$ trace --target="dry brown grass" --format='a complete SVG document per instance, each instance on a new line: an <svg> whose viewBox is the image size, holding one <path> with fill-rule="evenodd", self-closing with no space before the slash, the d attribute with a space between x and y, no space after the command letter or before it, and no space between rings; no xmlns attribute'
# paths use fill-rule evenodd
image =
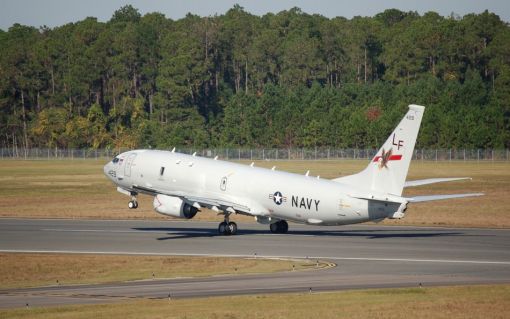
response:
<svg viewBox="0 0 510 319"><path fill-rule="evenodd" d="M427 288L371 290L310 294L284 294L204 298L176 300L151 300L133 301L107 305L77 306L8 310L0 311L0 317L17 318L34 318L38 319L53 318L120 318L124 319L135 318L217 318L291 318L295 319L314 318L328 319L333 318L446 318L450 319L477 318L508 318L510 313L510 285L496 285L494 286L470 286Z"/></svg>
<svg viewBox="0 0 510 319"><path fill-rule="evenodd" d="M410 196L420 194L430 194L469 193L483 192L486 196L469 198L421 203L410 205L409 214L400 222L415 225L465 226L470 227L510 227L510 163L450 163L446 162L438 165L416 162L411 167L409 179L421 179L431 177L465 176L472 177L472 181L464 181L441 183L407 189L405 194Z"/></svg>
<svg viewBox="0 0 510 319"><path fill-rule="evenodd" d="M127 210L127 197L116 192L115 187L102 174L103 161L88 160L84 161L58 160L54 161L0 161L0 216L30 218L96 218L119 219L167 219L152 210L152 197L140 196L140 208L136 210ZM474 180L435 184L406 190L406 195L420 194L424 195L443 193L485 192L486 196L474 198L440 201L410 205L406 218L399 221L385 221L384 224L407 225L428 225L482 227L510 227L510 162L426 162L412 161L408 180L436 177L469 176ZM332 178L357 172L367 165L367 161L258 161L256 165L269 168L276 164L278 169L299 173L303 173L310 169L312 175L320 175L324 178ZM199 220L220 220L221 218L208 210L194 217ZM233 220L254 221L250 217L234 216Z"/></svg>
<svg viewBox="0 0 510 319"><path fill-rule="evenodd" d="M0 216L10 217L55 218L111 218L115 219L146 218L159 218L151 211L152 204L150 198L143 196L141 200L141 209L135 211L126 209L127 205L127 197L118 193L112 183L108 181L102 172L102 167L105 163L93 160L78 161L66 160L55 160L53 161L0 161L0 168Z"/></svg>
<svg viewBox="0 0 510 319"><path fill-rule="evenodd" d="M5 254L1 253L0 258L0 288L8 288L31 287L47 285L56 285L57 283L66 285L71 284L99 283L135 280L186 277L199 277L215 275L259 273L265 273L283 271L293 271L293 265L295 270L314 269L317 265L310 260L292 260L240 258L202 257L150 256L102 255L58 254L25 254L21 253ZM318 267L325 267L326 263L320 263Z"/></svg>

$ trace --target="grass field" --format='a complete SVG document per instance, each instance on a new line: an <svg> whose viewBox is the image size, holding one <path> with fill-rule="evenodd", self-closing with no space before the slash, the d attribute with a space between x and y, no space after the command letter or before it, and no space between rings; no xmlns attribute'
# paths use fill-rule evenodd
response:
<svg viewBox="0 0 510 319"><path fill-rule="evenodd" d="M314 318L328 319L333 318L438 318L458 319L465 318L496 319L510 318L510 285L496 285L494 286L471 286L369 290L327 293L285 294L204 298L173 300L146 300L123 302L118 304L83 306L71 306L6 310L0 310L0 318L32 318L36 319L57 318L120 318L124 319L137 318L185 318L189 319L200 318L255 318L266 319L291 318L295 319Z"/></svg>
<svg viewBox="0 0 510 319"><path fill-rule="evenodd" d="M45 218L94 218L117 219L167 219L152 210L152 198L140 195L140 208L136 210L127 210L128 197L117 192L113 184L104 177L102 171L103 161L88 160L20 161L2 160L0 167L0 217ZM424 162L416 161L411 164L408 180L435 177L456 177L469 176L474 180L435 184L406 190L406 195L475 192L485 192L486 196L473 198L450 200L410 205L405 219L397 221L385 221L384 224L457 226L476 227L510 227L510 162ZM367 161L259 161L255 165L269 168L276 164L277 169L300 173L310 170L312 175L319 175L324 178L331 178L357 172L367 165ZM214 213L206 211L195 217L200 220L221 220ZM252 222L252 218L235 215L234 220Z"/></svg>
<svg viewBox="0 0 510 319"><path fill-rule="evenodd" d="M317 267L315 261L307 260L290 260L242 258L197 257L155 256L97 255L73 254L30 254L14 253L12 254L0 254L0 289L43 286L60 284L61 285L102 283L135 280L187 277L200 277L216 275L259 273L313 269ZM319 262L320 269L328 264Z"/></svg>

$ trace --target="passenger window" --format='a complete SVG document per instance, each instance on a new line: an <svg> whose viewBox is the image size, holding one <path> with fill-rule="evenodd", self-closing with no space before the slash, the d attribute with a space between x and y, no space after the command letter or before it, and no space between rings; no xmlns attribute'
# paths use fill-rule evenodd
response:
<svg viewBox="0 0 510 319"><path fill-rule="evenodd" d="M165 167L161 167L160 170L160 176L163 176L164 175Z"/></svg>

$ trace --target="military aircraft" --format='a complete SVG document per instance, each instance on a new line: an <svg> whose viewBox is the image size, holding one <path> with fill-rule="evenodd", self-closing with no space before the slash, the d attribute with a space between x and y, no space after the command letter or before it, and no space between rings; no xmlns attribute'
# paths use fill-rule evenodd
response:
<svg viewBox="0 0 510 319"><path fill-rule="evenodd" d="M128 206L131 210L138 207L137 195L144 194L154 196L153 204L155 211L161 214L190 220L204 207L223 215L223 220L217 229L221 235L234 235L237 231L237 224L229 220L231 213L253 216L257 222L268 225L272 233L285 233L289 230L287 221L313 225L342 225L387 219L402 219L409 203L483 195L479 193L402 197L403 188L468 178L437 178L405 182L425 107L417 105L409 105L409 110L365 169L359 173L330 180L309 176L308 172L304 175L256 167L252 164L246 165L192 155L182 154L174 151L135 150L122 153L104 166L104 173L116 185L118 191L131 197Z"/></svg>

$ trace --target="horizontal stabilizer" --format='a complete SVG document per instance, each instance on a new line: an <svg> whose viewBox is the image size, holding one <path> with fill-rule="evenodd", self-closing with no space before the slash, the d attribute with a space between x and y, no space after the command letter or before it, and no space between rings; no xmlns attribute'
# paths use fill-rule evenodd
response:
<svg viewBox="0 0 510 319"><path fill-rule="evenodd" d="M404 185L404 187L413 187L431 184L442 182L454 181L472 179L469 177L461 177L459 178L434 178L418 180L410 181L406 181Z"/></svg>
<svg viewBox="0 0 510 319"><path fill-rule="evenodd" d="M356 194L350 194L347 196L354 198L368 200L384 202L403 203L405 199L402 197L389 194L383 195L384 196L379 195L365 194L366 195Z"/></svg>
<svg viewBox="0 0 510 319"><path fill-rule="evenodd" d="M483 193L468 193L466 194L460 194L438 195L434 195L416 196L408 198L405 199L409 201L413 203L419 202L423 202L439 200L450 199L458 198L471 197L482 196L485 194Z"/></svg>

